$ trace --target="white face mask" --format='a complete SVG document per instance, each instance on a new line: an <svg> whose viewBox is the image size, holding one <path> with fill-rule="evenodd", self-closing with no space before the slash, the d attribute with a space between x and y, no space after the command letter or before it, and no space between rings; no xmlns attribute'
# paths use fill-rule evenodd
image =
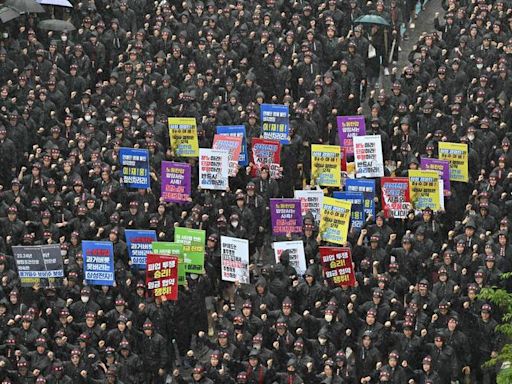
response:
<svg viewBox="0 0 512 384"><path fill-rule="evenodd" d="M106 117L106 121L107 123L111 123L113 120L113 118L111 117Z"/></svg>
<svg viewBox="0 0 512 384"><path fill-rule="evenodd" d="M67 250L61 250L60 252L62 257L65 257L67 254Z"/></svg>
<svg viewBox="0 0 512 384"><path fill-rule="evenodd" d="M319 337L318 340L320 344L321 345L325 345L327 341L327 339L322 337Z"/></svg>
<svg viewBox="0 0 512 384"><path fill-rule="evenodd" d="M139 117L140 116L136 114L132 114L132 119L137 120Z"/></svg>
<svg viewBox="0 0 512 384"><path fill-rule="evenodd" d="M333 320L333 315L331 314L325 314L324 317L325 321L330 322Z"/></svg>
<svg viewBox="0 0 512 384"><path fill-rule="evenodd" d="M231 223L233 227L237 228L239 224L239 222L238 221L234 221Z"/></svg>
<svg viewBox="0 0 512 384"><path fill-rule="evenodd" d="M65 35L61 36L61 40L65 42L66 40L67 42L67 37L68 36Z"/></svg>
<svg viewBox="0 0 512 384"><path fill-rule="evenodd" d="M475 137L475 135L473 134L468 134L468 138L469 140L473 140Z"/></svg>
<svg viewBox="0 0 512 384"><path fill-rule="evenodd" d="M84 118L85 121L90 121L92 117L89 115L85 115Z"/></svg>
<svg viewBox="0 0 512 384"><path fill-rule="evenodd" d="M192 280L196 280L198 277L198 275L196 274L191 274L189 275Z"/></svg>
<svg viewBox="0 0 512 384"><path fill-rule="evenodd" d="M483 68L483 64L476 64L476 66L479 70Z"/></svg>
<svg viewBox="0 0 512 384"><path fill-rule="evenodd" d="M89 301L90 297L88 296L81 296L81 300L83 303L87 303Z"/></svg>
<svg viewBox="0 0 512 384"><path fill-rule="evenodd" d="M7 39L9 36L9 34L5 32L2 34L2 35L4 39Z"/></svg>

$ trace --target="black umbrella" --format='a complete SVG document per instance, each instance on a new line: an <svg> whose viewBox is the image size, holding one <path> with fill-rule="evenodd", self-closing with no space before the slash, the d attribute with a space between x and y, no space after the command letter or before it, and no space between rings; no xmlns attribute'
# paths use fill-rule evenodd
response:
<svg viewBox="0 0 512 384"><path fill-rule="evenodd" d="M40 4L33 0L7 0L4 4L15 10L20 14L33 13L44 13L45 11L43 7Z"/></svg>
<svg viewBox="0 0 512 384"><path fill-rule="evenodd" d="M46 19L48 20L43 20L38 24L38 28L43 30L47 30L61 32L68 32L76 30L75 26L71 23L67 21L58 19Z"/></svg>
<svg viewBox="0 0 512 384"><path fill-rule="evenodd" d="M0 19L3 23L7 23L7 22L17 18L21 15L19 12L7 6L0 8Z"/></svg>

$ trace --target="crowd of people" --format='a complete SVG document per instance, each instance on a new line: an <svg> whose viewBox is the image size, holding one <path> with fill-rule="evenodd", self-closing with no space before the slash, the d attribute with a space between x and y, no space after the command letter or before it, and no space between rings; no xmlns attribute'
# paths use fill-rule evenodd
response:
<svg viewBox="0 0 512 384"><path fill-rule="evenodd" d="M512 7L508 1L444 1L429 30L421 34L411 52L400 52L400 39L415 37L416 1L311 0L307 1L259 0L211 1L82 0L67 14L78 29L70 33L38 30L39 15L28 14L1 25L0 56L0 383L199 383L298 384L413 383L418 384L495 383L498 367L481 366L510 342L494 330L502 317L501 311L477 296L483 287L512 288L500 275L512 271L511 220L512 169L511 132ZM375 217L367 216L362 230L351 229L345 246L351 247L356 276L355 287L336 287L323 278L319 257L318 225L310 214L304 217L303 235L286 237L304 242L308 270L300 277L284 251L277 264L273 260L269 198L293 197L293 190L312 187L310 149L312 144L339 144L335 116L365 114L367 134L381 136L386 175L407 176L407 169L417 167L420 156L435 157L440 140L469 144L469 183L452 182L442 211L411 211L406 219L385 218L378 190ZM262 136L259 111L263 102L290 106L290 144L281 146L281 176L273 180L267 168L240 167L225 192L199 189L197 159L177 158L169 140L167 117L195 117L200 147L210 149L217 125L245 125L249 152L252 139ZM155 229L159 241L173 241L176 226L206 229L205 275L188 274L175 303L147 292L144 273L130 266L124 229ZM39 283L22 288L11 249L14 245L60 244L66 276L56 284ZM107 240L113 242L116 280L114 287L84 285L82 240ZM227 283L220 279L220 235L249 239L251 258L251 284ZM191 163L193 193L188 204L165 203L160 196L160 167L163 159ZM150 152L151 189L129 190L120 181L119 148L146 148ZM390 26L355 24L354 20L365 13L383 17ZM408 60L405 66L397 66L400 55Z"/></svg>

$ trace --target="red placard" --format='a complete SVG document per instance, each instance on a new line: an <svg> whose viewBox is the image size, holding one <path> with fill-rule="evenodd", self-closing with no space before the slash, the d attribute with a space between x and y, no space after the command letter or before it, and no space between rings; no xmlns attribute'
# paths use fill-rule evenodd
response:
<svg viewBox="0 0 512 384"><path fill-rule="evenodd" d="M351 251L349 248L341 247L320 247L321 261L325 278L333 284L339 286L355 286L355 276L351 256Z"/></svg>
<svg viewBox="0 0 512 384"><path fill-rule="evenodd" d="M153 254L148 254L147 257L146 282L148 290L153 290L154 296L159 297L165 296L169 300L177 300L178 294L178 257L174 256L159 255Z"/></svg>
<svg viewBox="0 0 512 384"><path fill-rule="evenodd" d="M408 178L400 177L383 177L381 180L382 202L385 217L389 218L391 217L399 219L406 218L408 213L411 208L409 189L409 182Z"/></svg>
<svg viewBox="0 0 512 384"><path fill-rule="evenodd" d="M278 178L281 176L280 165L280 155L281 145L279 141L259 138L253 138L252 141L251 162L255 165L252 170L252 176L257 176L262 166L267 165L269 168L271 178Z"/></svg>

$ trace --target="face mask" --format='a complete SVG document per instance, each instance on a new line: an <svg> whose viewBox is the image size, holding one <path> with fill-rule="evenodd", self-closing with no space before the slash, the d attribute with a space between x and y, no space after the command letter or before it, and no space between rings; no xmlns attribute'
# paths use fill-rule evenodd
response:
<svg viewBox="0 0 512 384"><path fill-rule="evenodd" d="M89 115L85 115L84 118L85 121L90 121L91 120L91 116Z"/></svg>
<svg viewBox="0 0 512 384"><path fill-rule="evenodd" d="M90 299L89 296L81 296L81 300L83 303L87 303L89 300Z"/></svg>
<svg viewBox="0 0 512 384"><path fill-rule="evenodd" d="M132 119L137 120L139 117L140 116L136 114L132 114Z"/></svg>
<svg viewBox="0 0 512 384"><path fill-rule="evenodd" d="M333 319L333 315L331 314L325 314L324 319L326 320L324 321L331 322Z"/></svg>
<svg viewBox="0 0 512 384"><path fill-rule="evenodd" d="M231 223L233 227L237 228L239 223L238 221L234 221Z"/></svg>
<svg viewBox="0 0 512 384"><path fill-rule="evenodd" d="M468 134L468 138L469 140L473 140L475 137L475 135L473 134Z"/></svg>
<svg viewBox="0 0 512 384"><path fill-rule="evenodd" d="M9 34L5 32L4 32L2 36L3 36L4 39L7 39L9 36Z"/></svg>
<svg viewBox="0 0 512 384"><path fill-rule="evenodd" d="M61 250L60 252L62 257L65 257L67 255L67 251L65 250Z"/></svg>
<svg viewBox="0 0 512 384"><path fill-rule="evenodd" d="M64 36L61 36L61 40L64 42L68 41L67 40L67 36L66 35L62 35Z"/></svg>
<svg viewBox="0 0 512 384"><path fill-rule="evenodd" d="M198 279L198 275L196 274L191 274L189 275L192 280L196 280Z"/></svg>
<svg viewBox="0 0 512 384"><path fill-rule="evenodd" d="M113 118L111 117L106 117L106 121L107 123L111 123L113 120Z"/></svg>
<svg viewBox="0 0 512 384"><path fill-rule="evenodd" d="M318 340L320 344L321 345L325 345L327 341L327 339L322 337L319 337Z"/></svg>
<svg viewBox="0 0 512 384"><path fill-rule="evenodd" d="M483 67L483 64L476 64L476 66L480 71Z"/></svg>

